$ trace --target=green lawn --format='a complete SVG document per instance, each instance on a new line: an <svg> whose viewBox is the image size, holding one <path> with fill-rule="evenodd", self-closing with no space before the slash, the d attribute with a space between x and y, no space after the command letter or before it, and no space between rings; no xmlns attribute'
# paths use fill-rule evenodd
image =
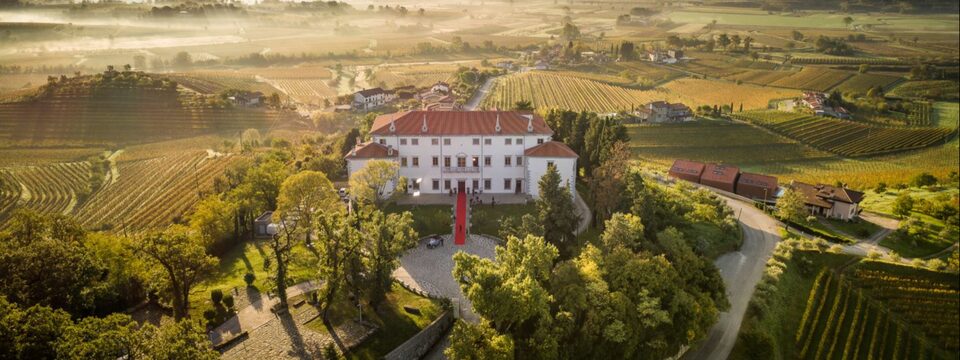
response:
<svg viewBox="0 0 960 360"><path fill-rule="evenodd" d="M451 230L451 223L452 207L448 205L400 205L392 204L386 207L386 212L395 212L410 211L413 215L415 228L422 237L433 234L449 234ZM505 217L519 217L528 213L532 214L536 211L534 204L500 204L495 206L485 205L479 205L472 207L471 228L472 233L497 236L499 232L499 221Z"/></svg>
<svg viewBox="0 0 960 360"><path fill-rule="evenodd" d="M951 198L960 194L960 189L954 186L938 187L916 188L914 187L902 190L898 190L889 188L883 193L879 194L872 190L865 191L865 196L860 206L870 211L891 216L895 216L892 210L895 199L901 194L905 192L909 194L916 202L920 200L931 200L935 197L945 195ZM915 212L915 214L920 215L926 221L942 226L943 221Z"/></svg>
<svg viewBox="0 0 960 360"><path fill-rule="evenodd" d="M929 227L927 236L917 241L913 241L902 237L898 234L894 233L882 240L879 244L892 250L897 252L901 256L910 258L919 257L924 257L938 252L952 245L958 239L945 239L938 236L937 234L943 227L928 223Z"/></svg>
<svg viewBox="0 0 960 360"><path fill-rule="evenodd" d="M387 301L380 306L377 311L367 308L363 309L363 319L379 326L379 330L353 350L349 355L349 359L379 359L388 353L435 320L440 314L442 309L438 301L420 296L407 290L398 284L394 284L391 292L387 294ZM358 312L357 306L341 298L331 309L331 322L335 326L348 319L357 318ZM322 333L328 332L321 319L318 318L307 323L306 326ZM420 309L420 315L412 314L404 310L404 305Z"/></svg>
<svg viewBox="0 0 960 360"><path fill-rule="evenodd" d="M828 223L831 226L848 235L861 239L866 239L868 238L882 229L879 225L863 220L855 221L845 221L833 219L821 219L820 221Z"/></svg>
<svg viewBox="0 0 960 360"><path fill-rule="evenodd" d="M245 289L244 275L248 272L254 273L256 278L254 285L261 292L272 288L270 276L275 268L275 259L268 243L263 240L251 240L237 245L223 256L217 269L195 288L191 295L191 306L193 314L201 314L205 310L212 307L210 300L210 291L214 289L221 289L225 294L235 287ZM315 255L302 244L293 248L288 276L288 284L293 285L314 278L317 273ZM264 269L264 259L269 259L270 265L268 269Z"/></svg>

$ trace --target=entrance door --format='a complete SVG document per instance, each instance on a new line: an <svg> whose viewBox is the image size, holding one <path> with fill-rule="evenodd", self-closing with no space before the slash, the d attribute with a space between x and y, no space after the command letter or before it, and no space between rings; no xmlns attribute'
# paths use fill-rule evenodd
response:
<svg viewBox="0 0 960 360"><path fill-rule="evenodd" d="M517 194L521 194L523 192L522 189L523 189L522 184L522 179L516 179L515 193Z"/></svg>
<svg viewBox="0 0 960 360"><path fill-rule="evenodd" d="M460 193L462 193L466 191L465 180L459 180L457 184L457 191Z"/></svg>

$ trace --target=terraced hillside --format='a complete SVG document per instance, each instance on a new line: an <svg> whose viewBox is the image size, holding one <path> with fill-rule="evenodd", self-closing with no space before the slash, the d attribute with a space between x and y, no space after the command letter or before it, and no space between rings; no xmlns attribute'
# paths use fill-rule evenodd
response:
<svg viewBox="0 0 960 360"><path fill-rule="evenodd" d="M865 358L884 359L955 359L960 348L960 284L948 275L917 270L909 271L889 269L895 266L868 263L861 265L849 275L841 275L825 270L819 275L811 290L795 337L798 357L802 359L861 359Z"/></svg>
<svg viewBox="0 0 960 360"><path fill-rule="evenodd" d="M117 163L119 176L92 194L89 199L75 214L85 227L118 230L140 230L169 224L190 209L199 200L201 192L209 192L214 178L221 173L228 164L238 158L237 156L213 154L200 150L195 151L169 152L150 158L144 158L134 155L132 160L125 160L122 155Z"/></svg>
<svg viewBox="0 0 960 360"><path fill-rule="evenodd" d="M50 145L139 142L153 140L192 136L199 134L267 127L280 121L284 114L271 110L247 108L234 108L222 100L176 91L176 83L164 81L156 86L107 86L95 76L62 79L55 85L46 85L28 100L0 104L0 142L22 145ZM162 82L142 75L146 82Z"/></svg>
<svg viewBox="0 0 960 360"><path fill-rule="evenodd" d="M69 214L90 192L90 181L91 167L90 162L79 162L61 163L36 166L19 166L0 169L0 218L4 218L13 208L26 208L47 214Z"/></svg>
<svg viewBox="0 0 960 360"><path fill-rule="evenodd" d="M822 150L845 156L856 156L871 155L922 148L943 143L956 132L954 130L942 128L913 128L877 127L855 122L795 113L786 113L774 111L756 111L730 115L734 118L762 126L785 136Z"/></svg>

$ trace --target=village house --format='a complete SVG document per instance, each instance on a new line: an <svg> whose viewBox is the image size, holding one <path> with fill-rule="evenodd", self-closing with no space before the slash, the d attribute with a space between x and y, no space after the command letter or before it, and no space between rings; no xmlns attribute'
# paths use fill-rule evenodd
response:
<svg viewBox="0 0 960 360"><path fill-rule="evenodd" d="M681 103L670 103L663 101L656 101L647 104L634 111L634 115L638 117L641 122L661 123L690 121L694 119L693 113L689 107Z"/></svg>
<svg viewBox="0 0 960 360"><path fill-rule="evenodd" d="M439 194L461 191L489 194L523 194L539 197L539 180L546 172L548 166L555 166L561 175L562 183L569 187L573 196L578 155L566 145L551 139L553 132L540 116L522 112L506 111L406 111L376 117L370 132L371 140L352 149L346 156L348 174L352 174L362 168L371 159L382 159L396 162L399 166L398 178L403 177L409 180L407 189L410 193Z"/></svg>
<svg viewBox="0 0 960 360"><path fill-rule="evenodd" d="M863 198L864 193L846 188L822 184L813 185L801 182L793 181L789 186L803 195L805 205L812 215L821 216L848 221L854 219L859 216L861 209L859 205Z"/></svg>
<svg viewBox="0 0 960 360"><path fill-rule="evenodd" d="M229 100L236 106L250 107L254 107L259 106L263 103L265 97L263 93L258 91L256 92L250 92L242 91L226 98Z"/></svg>
<svg viewBox="0 0 960 360"><path fill-rule="evenodd" d="M849 112L841 106L834 107L829 105L829 104L826 94L818 92L804 92L801 98L801 102L812 110L816 116L827 116L844 119L848 119L852 117Z"/></svg>
<svg viewBox="0 0 960 360"><path fill-rule="evenodd" d="M367 110L376 108L384 105L396 99L396 93L392 91L388 91L378 87L374 88L366 89L354 93L353 98L353 108L357 110Z"/></svg>
<svg viewBox="0 0 960 360"><path fill-rule="evenodd" d="M449 94L451 89L450 85L448 83L441 81L439 81L433 85L430 89L432 92L436 93Z"/></svg>
<svg viewBox="0 0 960 360"><path fill-rule="evenodd" d="M683 59L683 50L669 50L665 52L659 50L655 50L647 53L647 59L652 62L658 63L671 64L675 64Z"/></svg>

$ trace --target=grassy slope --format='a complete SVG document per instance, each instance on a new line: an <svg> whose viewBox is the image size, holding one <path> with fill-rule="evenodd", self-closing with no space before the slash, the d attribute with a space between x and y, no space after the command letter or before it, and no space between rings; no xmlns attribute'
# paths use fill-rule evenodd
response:
<svg viewBox="0 0 960 360"><path fill-rule="evenodd" d="M928 215L915 211L911 214L920 218L927 226L929 231L927 236L922 240L915 243L902 240L894 234L881 241L880 245L887 247L906 257L919 257L935 253L951 245L956 239L945 239L936 235L944 227L944 221ZM892 209L894 201L901 193L907 192L917 201L927 198L931 200L935 197L945 195L949 197L957 196L960 192L956 187L948 187L944 188L912 188L901 190L889 189L881 194L868 190L862 204L865 209L894 217Z"/></svg>

